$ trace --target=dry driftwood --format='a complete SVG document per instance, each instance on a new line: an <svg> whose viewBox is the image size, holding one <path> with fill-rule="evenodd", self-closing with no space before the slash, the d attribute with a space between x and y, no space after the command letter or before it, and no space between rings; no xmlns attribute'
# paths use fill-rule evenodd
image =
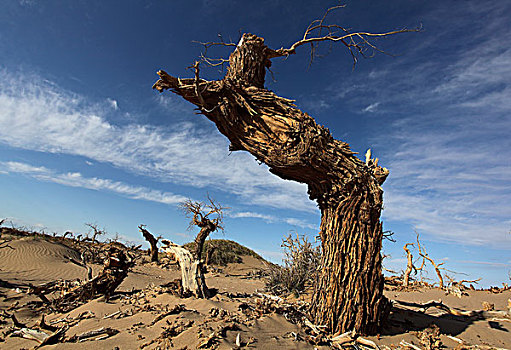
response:
<svg viewBox="0 0 511 350"><path fill-rule="evenodd" d="M424 303L406 302L405 301L393 300L392 302L402 307L407 307L418 308L418 312L426 312L426 310L433 307L441 310L447 313L455 316L459 316L479 319L479 318L483 319L495 317L502 317L511 320L511 310L503 311L486 310L482 309L478 310L462 311L453 309L446 305L440 300L432 300Z"/></svg>
<svg viewBox="0 0 511 350"><path fill-rule="evenodd" d="M186 310L184 304L176 304L172 309L165 312L157 316L149 325L150 326L152 326L163 319L169 316L170 315L177 314L181 312Z"/></svg>
<svg viewBox="0 0 511 350"><path fill-rule="evenodd" d="M108 337L118 334L120 332L116 329L115 329L108 327L103 327L96 330L90 331L85 332L78 335L74 335L67 341L72 342L77 342L90 338L102 335L106 335Z"/></svg>
<svg viewBox="0 0 511 350"><path fill-rule="evenodd" d="M66 294L52 302L53 306L60 311L68 311L78 306L81 302L85 302L94 298L99 295L105 295L107 298L113 294L115 290L122 282L127 275L129 268L133 266L133 261L121 250L113 246L108 249L108 256L104 263L103 269L99 275L82 285L73 289Z"/></svg>

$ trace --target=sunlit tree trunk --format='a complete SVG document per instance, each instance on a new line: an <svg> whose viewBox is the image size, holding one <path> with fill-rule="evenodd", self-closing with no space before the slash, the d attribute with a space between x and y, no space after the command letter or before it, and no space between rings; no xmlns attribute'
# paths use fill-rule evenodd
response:
<svg viewBox="0 0 511 350"><path fill-rule="evenodd" d="M381 263L382 226L379 219L382 207L382 192L381 186L389 172L368 155L365 162L356 157L347 143L334 139L328 129L318 124L307 114L298 109L291 100L283 98L264 88L265 69L271 65L271 59L282 55L277 51L267 48L262 38L246 33L229 59L229 67L225 77L218 81L206 81L199 78L197 63L195 79L177 79L160 70L160 78L153 87L161 91L169 89L198 107L200 111L216 124L218 130L230 140L230 151L245 150L269 166L271 172L284 179L299 181L307 184L309 197L317 201L322 217L320 230L323 252L319 282L316 286L312 301L311 313L316 324L327 325L332 332L355 330L361 333L376 333L385 316L388 304L383 294L383 279Z"/></svg>

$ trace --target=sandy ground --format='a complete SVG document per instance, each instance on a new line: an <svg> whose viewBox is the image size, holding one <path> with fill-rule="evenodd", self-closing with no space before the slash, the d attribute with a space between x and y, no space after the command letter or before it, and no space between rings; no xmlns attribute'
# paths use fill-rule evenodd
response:
<svg viewBox="0 0 511 350"><path fill-rule="evenodd" d="M243 264L232 264L222 269L210 272L205 276L208 286L216 290L216 295L209 299L183 298L170 294L164 285L181 276L177 266L166 268L150 263L135 266L118 289L118 293L111 300L95 299L67 313L54 313L49 310L34 307L40 300L35 296L25 293L27 283L38 284L59 279L83 279L87 276L83 268L69 262L69 257L79 260L80 254L67 246L35 237L24 237L9 242L9 247L0 248L0 315L0 349L30 349L38 345L37 341L10 336L9 331L14 324L7 316L12 314L29 328L34 328L44 312L46 323L57 326L70 325L65 338L106 327L118 330L117 334L98 341L96 336L81 342L68 342L44 346L45 349L195 349L199 347L225 349L237 348L236 339L239 335L241 348L268 349L328 349L328 346L312 345L303 339L304 330L287 320L285 314L269 313L247 315L241 311L248 305L256 305L261 299L256 293L264 289L264 281L250 276L252 271L264 268L263 262L252 257L243 257ZM440 339L444 348L456 348L460 344L448 336L460 339L466 343L497 348L511 348L511 323L509 319L489 320L474 320L442 313L433 307L425 313L395 309L389 319L389 323L378 337L368 337L379 345L397 349L402 339L423 348L415 332L423 330L434 323L440 328ZM415 291L386 291L387 297L393 300L420 302L440 299L451 308L464 311L481 309L483 301L494 304L495 310L507 310L511 291L495 294L485 291L468 291L469 295L461 298L445 294L443 290L423 288ZM94 270L96 275L100 267L96 266Z"/></svg>

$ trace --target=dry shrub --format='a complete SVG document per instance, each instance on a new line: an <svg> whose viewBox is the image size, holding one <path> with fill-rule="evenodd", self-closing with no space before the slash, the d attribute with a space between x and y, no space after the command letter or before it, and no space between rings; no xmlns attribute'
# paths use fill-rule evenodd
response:
<svg viewBox="0 0 511 350"><path fill-rule="evenodd" d="M267 289L277 295L288 293L292 293L297 296L305 291L316 279L321 256L321 249L318 244L308 241L307 237L296 234L295 239L290 233L283 241L281 246L284 252L283 266L273 265L270 267L268 279L266 285Z"/></svg>

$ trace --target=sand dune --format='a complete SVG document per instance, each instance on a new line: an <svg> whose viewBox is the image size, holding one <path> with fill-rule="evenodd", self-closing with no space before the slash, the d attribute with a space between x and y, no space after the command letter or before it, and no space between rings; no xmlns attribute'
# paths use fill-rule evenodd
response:
<svg viewBox="0 0 511 350"><path fill-rule="evenodd" d="M86 277L86 270L70 262L68 258L72 258L80 262L80 253L73 249L65 246L59 243L49 242L43 239L36 237L25 237L9 242L7 247L0 249L0 279L23 284L31 283L38 284L59 279L73 280L71 279L82 279Z"/></svg>
<svg viewBox="0 0 511 350"><path fill-rule="evenodd" d="M15 314L19 321L32 328L38 324L41 313L45 313L47 322L60 326L67 324L66 339L82 333L107 327L117 330L117 334L103 339L80 342L66 342L43 347L50 349L196 349L215 333L213 341L202 348L229 349L237 348L236 341L238 334L244 349L328 349L328 346L312 345L304 339L304 329L286 319L286 315L273 312L254 314L249 317L242 310L245 304L255 305L262 300L256 292L264 287L264 280L251 278L250 272L265 267L264 263L253 257L243 257L243 263L213 269L205 275L208 286L218 292L211 299L181 298L170 293L163 286L181 275L177 266L163 267L150 262L137 264L118 289L119 293L110 301L99 298L86 303L67 313L52 312L44 307L37 307L38 298L17 289L20 285L31 283L35 284L61 279L85 278L84 269L69 262L68 257L79 260L80 256L78 252L61 244L48 241L40 237L23 237L9 242L10 248L0 249L0 315ZM511 324L510 320L466 319L449 315L439 315L439 310L432 308L425 313L404 311L394 312L387 327L380 336L368 338L383 346L398 350L400 342L404 340L424 349L414 331L422 331L432 324L436 324L442 333L439 337L445 348L455 348L460 345L449 336L462 340L467 344L477 344L487 348L511 348ZM495 294L485 291L469 291L469 295L458 298L437 289L422 288L414 291L385 291L388 298L395 300L418 302L441 299L449 306L458 310L470 310L481 309L483 301L493 304L496 310L506 310L511 291ZM37 345L36 341L8 336L12 321L0 316L0 349L28 349ZM178 307L178 312L168 312Z"/></svg>

